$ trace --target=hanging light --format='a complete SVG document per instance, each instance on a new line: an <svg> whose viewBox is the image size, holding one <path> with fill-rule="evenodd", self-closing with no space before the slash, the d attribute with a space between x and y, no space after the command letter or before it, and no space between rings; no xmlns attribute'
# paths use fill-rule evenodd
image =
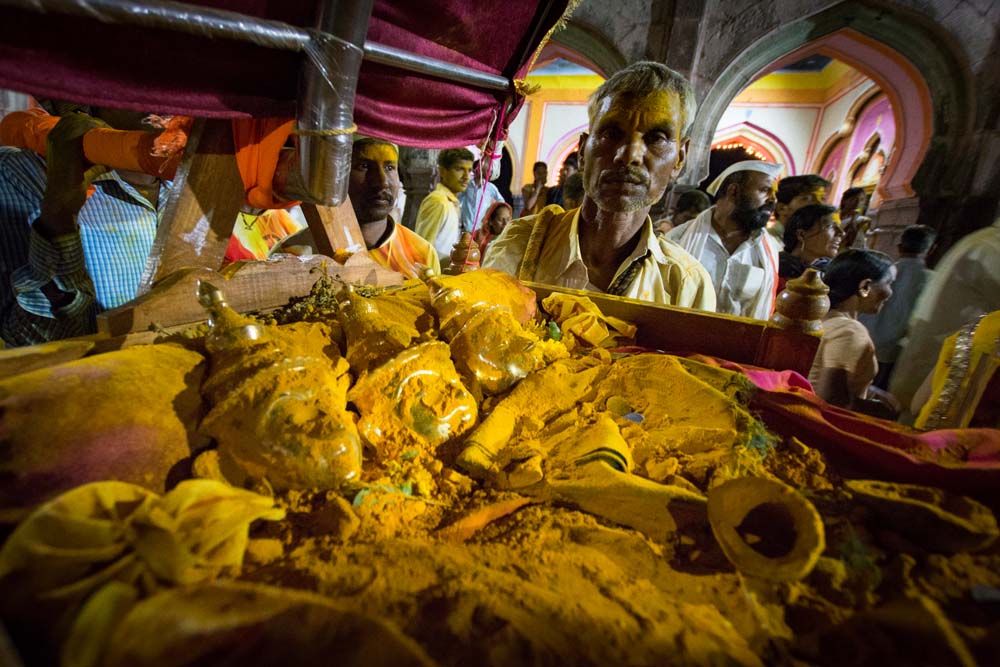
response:
<svg viewBox="0 0 1000 667"><path fill-rule="evenodd" d="M754 148L738 142L729 142L731 143L718 144L711 149L714 150L743 150L751 157L758 159L765 160L766 156Z"/></svg>

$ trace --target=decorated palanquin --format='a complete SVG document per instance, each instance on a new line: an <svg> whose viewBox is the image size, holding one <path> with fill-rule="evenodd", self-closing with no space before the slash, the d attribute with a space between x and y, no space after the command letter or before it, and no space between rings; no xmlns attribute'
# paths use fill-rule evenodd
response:
<svg viewBox="0 0 1000 667"><path fill-rule="evenodd" d="M0 493L9 534L0 552L0 615L27 665L355 664L359 665L714 664L987 664L995 645L1000 556L995 549L1000 433L982 428L921 432L831 407L815 396L799 372L752 365L767 358L766 334L810 340L767 324L518 283L511 276L486 269L380 289L322 276L307 296L265 313L240 314L227 305L224 280L189 295L206 317L199 325L137 338L63 341L0 356L10 374L0 382L4 447ZM721 343L735 361L705 354ZM712 329L740 330L744 344Z"/></svg>
<svg viewBox="0 0 1000 667"><path fill-rule="evenodd" d="M272 179L245 179L229 158L241 143L237 129L195 125L198 147L180 161L175 215L188 221L158 251L164 265L182 266L127 308L104 315L101 335L0 353L0 498L6 540L0 548L0 616L13 648L26 665L667 665L991 664L1000 643L1000 557L996 547L1000 433L985 429L916 431L828 406L804 381L818 338L783 326L532 285L486 270L389 286L372 268L331 257L245 265L217 272L174 242L209 218L195 204L222 181L233 211ZM49 16L45 27L27 4L17 22L1 21L0 75L7 86L56 97L90 97L91 102L219 119L299 116L293 79L305 57L239 45L236 58L198 55L197 68L183 65L208 39L147 30L124 36L99 18ZM377 2L366 37L515 79L565 5L512 2L499 9L445 2L433 4ZM517 91L447 90L432 74L409 86L387 64L361 64L355 120L359 130L412 145L438 145L434 125L459 143L475 143L509 120L518 103ZM313 26L313 3L240 3L250 15ZM87 79L73 58L94 43L118 58L93 58ZM124 56L146 76L121 76ZM226 240L211 218L206 244ZM469 37L488 22L495 40ZM321 224L344 222L317 206ZM71 37L52 45L47 30ZM60 69L74 76L39 77Z"/></svg>

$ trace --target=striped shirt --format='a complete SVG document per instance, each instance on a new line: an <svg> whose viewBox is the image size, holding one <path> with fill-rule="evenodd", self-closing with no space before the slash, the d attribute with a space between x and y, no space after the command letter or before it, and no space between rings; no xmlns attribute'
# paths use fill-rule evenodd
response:
<svg viewBox="0 0 1000 667"><path fill-rule="evenodd" d="M156 232L158 218L167 197L160 196L160 212L113 171L98 177L93 184L95 189L78 214L79 232L47 240L33 231L32 224L39 214L46 183L45 161L33 152L0 147L0 337L10 346L31 344L95 332L97 313L123 304L135 297ZM69 304L54 310L41 288L51 282L73 297Z"/></svg>

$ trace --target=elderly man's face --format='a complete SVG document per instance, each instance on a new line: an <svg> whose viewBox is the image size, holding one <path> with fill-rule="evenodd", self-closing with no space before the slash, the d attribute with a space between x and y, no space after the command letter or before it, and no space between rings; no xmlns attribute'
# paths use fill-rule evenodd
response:
<svg viewBox="0 0 1000 667"><path fill-rule="evenodd" d="M385 144L367 144L354 149L349 182L349 195L359 223L362 224L384 220L392 209L398 196L400 185L397 164L397 153L393 147Z"/></svg>
<svg viewBox="0 0 1000 667"><path fill-rule="evenodd" d="M660 90L641 98L630 95L618 95L601 100L589 134L582 135L580 156L583 170L585 191L601 210L616 212L638 211L649 207L658 201L682 166L687 146L681 139L683 112L678 93Z"/></svg>

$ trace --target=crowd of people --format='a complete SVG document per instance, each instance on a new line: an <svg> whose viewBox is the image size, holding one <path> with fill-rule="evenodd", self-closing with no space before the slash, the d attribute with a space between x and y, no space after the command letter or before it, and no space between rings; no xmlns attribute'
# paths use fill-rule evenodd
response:
<svg viewBox="0 0 1000 667"><path fill-rule="evenodd" d="M868 248L874 221L865 215L865 190L852 187L842 194L839 208L827 204L832 183L812 173L778 179L784 165L751 159L730 165L704 191L673 186L685 163L696 106L690 83L660 63L639 62L612 75L589 99L587 131L581 134L577 149L562 161L555 186L548 186L548 164L535 162L518 213L490 181L486 159L465 147L439 151L437 162L438 184L421 202L412 230L392 217L400 191L397 146L377 138L357 138L354 143L348 194L372 259L412 279L427 266L437 271L465 232L482 252L482 264L527 280L624 296L662 304L767 320L785 283L815 268L830 288L830 309L810 379L817 393L832 404L889 418L915 419L945 339L973 320L1000 308L997 267L1000 256L1000 222L968 237L951 250L932 273L925 262L935 231L922 225L903 230L896 259ZM50 135L48 160L26 150L0 148L0 274L5 282L0 301L2 335L6 345L25 345L93 331L95 313L133 299L169 185L143 175L91 168L82 157L81 133L103 122L125 127L136 118L110 113L102 120L79 114L67 115ZM313 253L315 244L307 227L275 244L271 252Z"/></svg>

